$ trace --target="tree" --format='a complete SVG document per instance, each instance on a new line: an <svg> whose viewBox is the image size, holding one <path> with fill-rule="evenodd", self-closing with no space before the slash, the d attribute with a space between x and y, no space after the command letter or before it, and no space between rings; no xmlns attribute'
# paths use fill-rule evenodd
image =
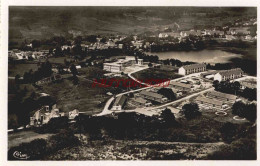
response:
<svg viewBox="0 0 260 166"><path fill-rule="evenodd" d="M15 77L15 83L19 83L20 75L18 73Z"/></svg>
<svg viewBox="0 0 260 166"><path fill-rule="evenodd" d="M229 122L225 123L220 129L220 133L221 132L223 140L227 142L227 143L231 143L234 139L237 132L237 127L233 124Z"/></svg>
<svg viewBox="0 0 260 166"><path fill-rule="evenodd" d="M235 102L232 107L232 114L239 115L237 116L244 117L245 115L245 109L246 105L242 102Z"/></svg>
<svg viewBox="0 0 260 166"><path fill-rule="evenodd" d="M61 74L63 73L63 69L62 65L58 65L57 69L58 67L58 73Z"/></svg>
<svg viewBox="0 0 260 166"><path fill-rule="evenodd" d="M207 159L214 160L256 160L256 141L251 139L245 138L241 138L237 140L232 142L230 145L224 145L220 146L219 150L216 151L208 155Z"/></svg>
<svg viewBox="0 0 260 166"><path fill-rule="evenodd" d="M67 68L70 64L70 63L65 57L64 62L64 63Z"/></svg>
<svg viewBox="0 0 260 166"><path fill-rule="evenodd" d="M165 123L167 125L172 125L175 121L176 123L175 119L175 116L174 115L171 111L170 109L166 108L166 109L162 111L161 115L163 123Z"/></svg>
<svg viewBox="0 0 260 166"><path fill-rule="evenodd" d="M233 90L235 91L235 96L236 94L236 93L240 88L240 83L237 81L235 81L232 85Z"/></svg>
<svg viewBox="0 0 260 166"><path fill-rule="evenodd" d="M100 41L100 42L104 43L108 40L106 38L102 38Z"/></svg>
<svg viewBox="0 0 260 166"><path fill-rule="evenodd" d="M41 42L38 40L33 40L32 43L32 48L37 48L41 46Z"/></svg>
<svg viewBox="0 0 260 166"><path fill-rule="evenodd" d="M158 90L158 93L164 96L169 100L175 100L176 99L176 95L175 94L172 90L173 89L167 88L162 88Z"/></svg>
<svg viewBox="0 0 260 166"><path fill-rule="evenodd" d="M71 71L74 77L75 76L79 73L78 72L75 65L73 63L70 68Z"/></svg>
<svg viewBox="0 0 260 166"><path fill-rule="evenodd" d="M54 56L55 55L57 57L59 57L63 55L61 47L56 47L55 52Z"/></svg>
<svg viewBox="0 0 260 166"><path fill-rule="evenodd" d="M257 112L256 104L252 104L254 103L250 104L247 106L247 111L245 115L245 119L246 118L251 121L254 122L256 120Z"/></svg>
<svg viewBox="0 0 260 166"><path fill-rule="evenodd" d="M78 73L78 72L74 64L72 64L70 68L71 71L73 75L73 81L74 85L77 85L79 80L78 79L77 75Z"/></svg>
<svg viewBox="0 0 260 166"><path fill-rule="evenodd" d="M53 48L50 48L49 50L49 54L53 54Z"/></svg>
<svg viewBox="0 0 260 166"><path fill-rule="evenodd" d="M213 81L213 87L216 89L214 90L218 90L219 82L220 81L217 80Z"/></svg>
<svg viewBox="0 0 260 166"><path fill-rule="evenodd" d="M237 102L233 104L232 109L232 113L241 117L243 117L249 120L250 121L254 122L256 119L256 113L257 115L256 109L256 105L254 103L250 104L245 104L241 102Z"/></svg>
<svg viewBox="0 0 260 166"><path fill-rule="evenodd" d="M250 88L245 88L242 94L243 94L244 97L252 101L252 100L256 100L257 96L257 92L256 88L252 89Z"/></svg>
<svg viewBox="0 0 260 166"><path fill-rule="evenodd" d="M188 119L192 119L196 117L201 115L201 112L199 112L199 108L197 104L195 103L188 103L190 104L185 104L182 108L184 114L187 120Z"/></svg>

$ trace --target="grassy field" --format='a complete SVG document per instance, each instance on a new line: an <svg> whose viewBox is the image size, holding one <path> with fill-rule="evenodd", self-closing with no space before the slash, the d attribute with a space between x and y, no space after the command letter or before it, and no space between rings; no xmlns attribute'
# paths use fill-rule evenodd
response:
<svg viewBox="0 0 260 166"><path fill-rule="evenodd" d="M51 57L47 59L49 60L48 61L51 63L60 64L64 64L64 60L66 59L67 61L74 60L67 57Z"/></svg>
<svg viewBox="0 0 260 166"><path fill-rule="evenodd" d="M15 77L18 73L21 76L23 76L25 72L29 72L32 68L33 71L36 71L38 68L37 64L8 64L8 76L11 77Z"/></svg>
<svg viewBox="0 0 260 166"><path fill-rule="evenodd" d="M104 76L102 75L109 72L102 70L102 69L97 67L91 66L92 67L87 67L79 69L78 70L79 73L83 76L84 76L89 79L98 78L101 76Z"/></svg>
<svg viewBox="0 0 260 166"><path fill-rule="evenodd" d="M111 90L111 88L105 87L100 87L92 88L92 83L82 78L79 78L79 85L75 85L69 80L64 80L64 81L60 83L56 83L43 86L43 89L39 92L44 92L50 94L57 102L57 106L62 109L61 110L65 112L72 111L73 109L77 109L81 112L85 112L87 114L95 114L100 112L103 108L105 104L105 103L111 96L105 94Z"/></svg>
<svg viewBox="0 0 260 166"><path fill-rule="evenodd" d="M224 123L229 122L235 124L242 124L251 123L247 120L234 120L233 117L236 116L232 114L232 110L230 109L229 109L225 111L228 114L226 115L222 115L224 116L218 115L215 114L216 111L210 110L202 110L202 115L206 117L211 118L219 122L223 122Z"/></svg>
<svg viewBox="0 0 260 166"><path fill-rule="evenodd" d="M140 80L153 79L173 79L181 77L181 76L174 72L167 72L161 69L152 68L148 68L150 69L147 69L137 72L133 74L134 77Z"/></svg>
<svg viewBox="0 0 260 166"><path fill-rule="evenodd" d="M10 147L18 146L19 144L29 142L35 139L46 139L53 134L39 134L32 131L20 131L22 132L17 132L8 134L8 149L12 148Z"/></svg>

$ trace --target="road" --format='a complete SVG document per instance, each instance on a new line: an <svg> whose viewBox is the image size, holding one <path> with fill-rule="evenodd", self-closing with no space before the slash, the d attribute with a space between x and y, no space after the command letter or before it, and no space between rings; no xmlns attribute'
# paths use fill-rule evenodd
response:
<svg viewBox="0 0 260 166"><path fill-rule="evenodd" d="M214 89L213 87L208 89L207 89L190 95L185 97L178 100L173 101L156 107L152 107L138 108L134 110L130 110L116 111L119 112L135 112L147 115L147 116L151 116L157 113L155 110L172 105L177 103L191 98L209 91L213 90ZM109 105L111 104L115 97L111 97L107 102L102 112L98 114L95 115L97 116L101 116L109 114L110 114L114 111L108 110ZM146 87L134 90L130 90L130 91L118 94L118 95L115 96L118 97L125 94L136 92L147 89L152 88L153 88L153 86L147 85L149 87ZM186 78L194 76L198 76L202 73L206 73L205 72L201 72L199 73L195 73L179 78L178 78L171 80L171 82L180 80ZM244 77L233 80L236 81L240 81L246 79L256 79L256 77L250 76L244 76ZM132 75L134 72L132 72L127 75L130 77L130 78L136 81L137 79L132 76ZM140 69L139 71L141 71ZM134 71L136 72L138 71Z"/></svg>
<svg viewBox="0 0 260 166"><path fill-rule="evenodd" d="M108 110L109 105L111 104L114 99L114 97L111 97L106 103L104 108L102 112L98 114L94 115L97 116L101 116L109 114L110 114L114 111ZM157 85L152 85L154 86L148 85L147 86L147 87L142 88L134 90L132 90L116 95L116 97L118 97L125 94L132 93L147 89L152 88L155 86L159 86ZM198 76L202 73L206 73L205 72L201 72L199 73L195 73L178 78L171 80L169 81L173 82L171 81L176 81L186 78L194 76ZM147 109L143 109L139 108L141 109L135 109L137 110L135 111L140 113L148 111ZM132 79L136 81L137 79L132 76L133 73L138 71L135 71L128 74L128 76ZM135 110L133 110L126 110L126 112L131 112ZM137 70L140 71L141 71L141 70ZM141 69L143 70L145 69Z"/></svg>
<svg viewBox="0 0 260 166"><path fill-rule="evenodd" d="M148 68L149 67L145 68L144 68L136 70L132 72L128 73L128 77L137 82L141 84L146 86L150 86L150 85L143 82L141 82L137 79L132 76L132 74L137 72Z"/></svg>

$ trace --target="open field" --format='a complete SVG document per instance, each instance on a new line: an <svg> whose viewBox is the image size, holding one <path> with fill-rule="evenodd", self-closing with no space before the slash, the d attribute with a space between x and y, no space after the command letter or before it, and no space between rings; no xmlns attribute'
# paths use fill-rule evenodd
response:
<svg viewBox="0 0 260 166"><path fill-rule="evenodd" d="M153 79L173 79L182 77L182 76L177 74L177 73L172 72L168 72L160 69L154 68L149 68L135 73L133 74L132 74L135 78L140 80Z"/></svg>
<svg viewBox="0 0 260 166"><path fill-rule="evenodd" d="M71 59L67 57L51 57L47 59L49 60L48 61L51 63L60 64L64 64L64 60L66 59L68 61L73 60L75 59Z"/></svg>
<svg viewBox="0 0 260 166"><path fill-rule="evenodd" d="M32 68L33 71L36 71L38 68L37 64L29 64L25 63L27 64L8 64L8 76L11 77L15 77L18 73L21 77L23 76L25 72L29 72Z"/></svg>
<svg viewBox="0 0 260 166"><path fill-rule="evenodd" d="M215 120L219 122L225 123L228 122L235 124L243 124L250 123L249 121L245 119L246 120L235 120L232 118L236 115L232 114L232 110L231 109L227 109L227 110L224 111L228 114L224 115L216 115L215 112L217 111L211 110L201 110L203 116L214 119Z"/></svg>
<svg viewBox="0 0 260 166"><path fill-rule="evenodd" d="M77 109L81 112L85 112L87 114L95 114L100 112L103 108L106 101L110 96L109 96L105 94L111 90L111 88L107 87L100 87L92 88L92 83L89 81L84 80L83 78L79 78L79 85L75 86L70 80L64 80L64 81L60 83L56 83L48 85L44 85L42 90L39 91L42 92L50 94L57 102L57 106L62 109L61 110L65 112L72 111L73 109Z"/></svg>
<svg viewBox="0 0 260 166"><path fill-rule="evenodd" d="M87 67L79 69L78 68L78 72L79 72L81 76L84 76L89 79L93 80L95 78L97 79L103 76L104 76L105 73L109 73L108 72L103 70L103 69L97 67L91 66L92 67Z"/></svg>

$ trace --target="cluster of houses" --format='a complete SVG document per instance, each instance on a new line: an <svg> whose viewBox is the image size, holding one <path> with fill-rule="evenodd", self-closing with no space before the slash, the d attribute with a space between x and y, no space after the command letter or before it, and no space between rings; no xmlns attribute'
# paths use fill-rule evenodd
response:
<svg viewBox="0 0 260 166"><path fill-rule="evenodd" d="M65 116L65 113L64 112L60 112L58 108L56 106L56 104L54 105L50 108L49 106L44 106L40 109L36 111L33 115L33 116L30 117L30 126L34 126L38 127L44 124L46 124L51 120L49 119L56 118L57 118Z"/></svg>
<svg viewBox="0 0 260 166"><path fill-rule="evenodd" d="M33 115L30 118L30 126L39 127L43 125L48 123L51 119L56 118L65 117L63 116L68 116L68 119L71 120L75 119L79 114L80 113L79 110L75 109L71 111L66 114L65 113L60 111L57 107L55 103L53 106L46 105L39 109L35 111Z"/></svg>
<svg viewBox="0 0 260 166"><path fill-rule="evenodd" d="M16 60L20 60L37 59L43 59L47 58L50 54L49 55L49 50L33 51L21 51L17 49L13 49L13 50L8 51L8 58L10 58Z"/></svg>
<svg viewBox="0 0 260 166"><path fill-rule="evenodd" d="M118 41L121 41L126 38L125 36L121 37L117 37L119 36L116 37L112 39L108 39L108 41L104 42L100 41L103 39L98 37L95 39L98 40L94 43L86 42L82 41L81 46L83 51L92 50L103 50L111 48L117 48L121 49L123 48L123 44L117 44ZM61 46L61 49L64 50L71 49L76 46L75 45L73 41L72 40L71 45L65 45Z"/></svg>
<svg viewBox="0 0 260 166"><path fill-rule="evenodd" d="M188 36L199 36L201 37L206 36L210 36L215 37L217 36L224 39L229 40L237 39L236 35L244 36L243 40L252 40L258 38L255 36L256 37L251 36L250 32L249 27L245 27L239 26L241 27L230 27L228 31L218 30L215 29L211 30L206 30L208 29L202 30L193 30L177 32L165 32L159 33L158 37L161 38L166 38L170 37L179 39L180 40Z"/></svg>

